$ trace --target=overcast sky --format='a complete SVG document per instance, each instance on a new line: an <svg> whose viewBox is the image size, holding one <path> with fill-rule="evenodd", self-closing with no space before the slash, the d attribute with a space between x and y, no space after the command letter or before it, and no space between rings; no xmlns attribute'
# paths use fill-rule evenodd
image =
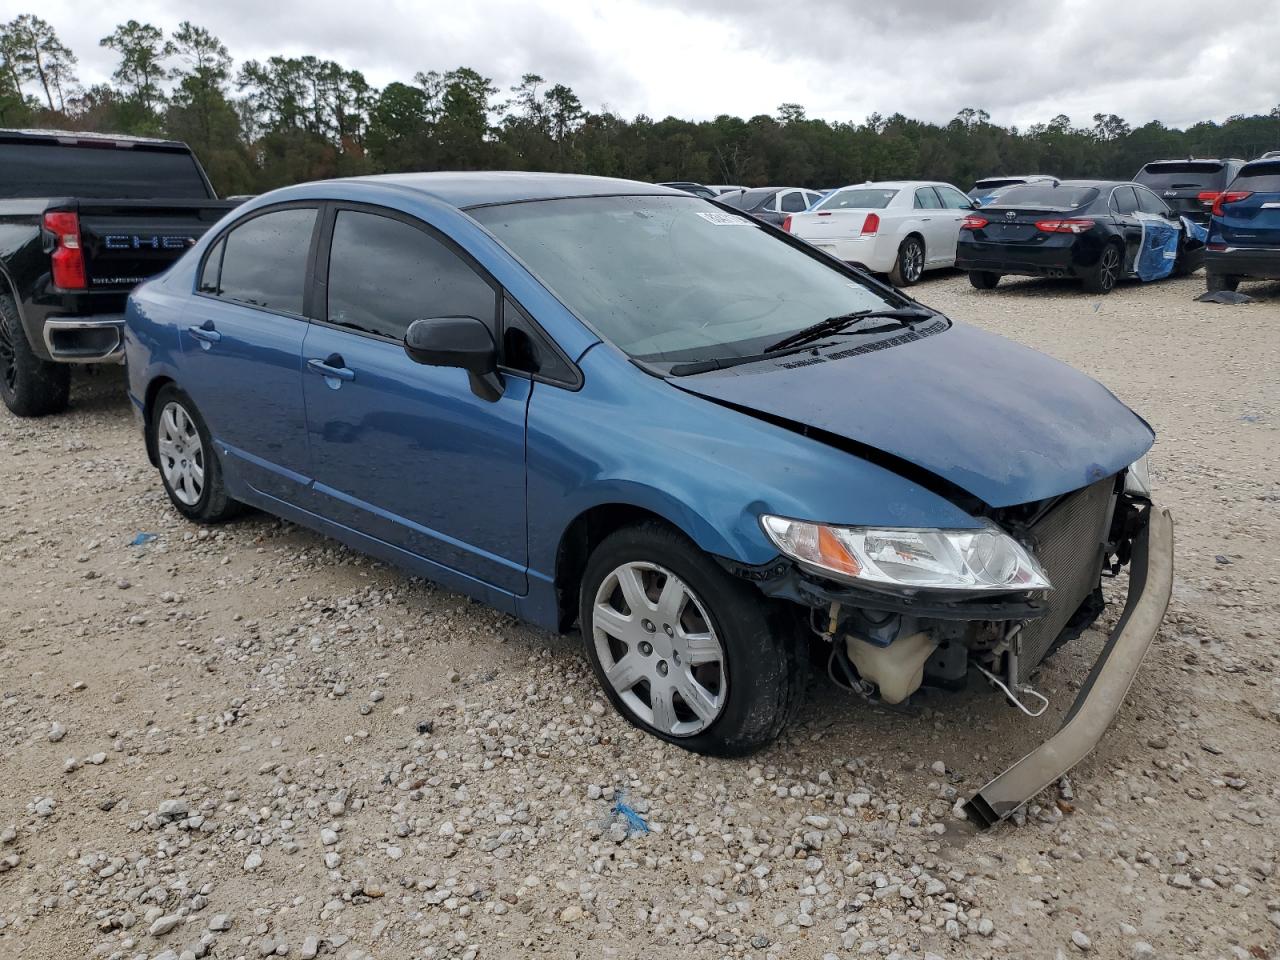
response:
<svg viewBox="0 0 1280 960"><path fill-rule="evenodd" d="M945 122L965 105L986 108L998 124L1024 126L1064 113L1084 127L1095 112L1118 113L1135 127L1155 118L1175 127L1236 114L1266 113L1280 100L1280 3L1227 0L1096 0L993 2L986 0L882 0L876 4L851 0L435 0L223 0L219 3L145 0L109 4L43 0L37 5L16 0L9 15L28 8L50 21L79 58L82 82L106 80L114 66L112 52L99 47L98 40L130 17L171 30L184 18L209 28L225 42L236 61L310 53L361 70L375 86L425 70L472 66L506 89L528 71L571 86L589 109L705 120L718 114L773 114L779 102L800 102L810 117L859 122L874 112Z"/></svg>

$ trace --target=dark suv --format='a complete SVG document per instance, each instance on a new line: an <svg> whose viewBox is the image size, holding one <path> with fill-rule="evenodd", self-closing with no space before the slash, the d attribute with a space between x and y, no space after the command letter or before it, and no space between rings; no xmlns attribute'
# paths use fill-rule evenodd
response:
<svg viewBox="0 0 1280 960"><path fill-rule="evenodd" d="M1133 177L1134 181L1146 186L1162 198L1173 211L1203 225L1208 224L1214 202L1236 175L1245 162L1239 159L1187 159L1178 160L1161 160L1148 163Z"/></svg>

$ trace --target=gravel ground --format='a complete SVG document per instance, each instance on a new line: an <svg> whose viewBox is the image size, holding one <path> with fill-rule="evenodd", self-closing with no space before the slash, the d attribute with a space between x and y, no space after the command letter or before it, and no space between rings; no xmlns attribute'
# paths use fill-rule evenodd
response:
<svg viewBox="0 0 1280 960"><path fill-rule="evenodd" d="M1053 732L1119 610L1113 597L1099 625L1047 664L1039 682L1053 708L1029 721L988 691L920 695L907 710L872 708L816 680L799 722L772 748L744 761L708 761L638 734L606 708L573 637L549 636L273 518L255 514L215 531L190 527L170 508L146 459L115 370L78 380L69 416L0 423L0 859L0 958L216 958L731 957L1280 957L1280 654L1280 284L1244 285L1258 302L1237 308L1192 302L1203 277L1124 287L1101 299L1059 282L1014 281L982 294L952 273L924 281L920 300L1048 352L1102 379L1157 427L1153 479L1178 520L1177 579L1171 611L1122 713L1096 752L1017 821L982 835L952 813L954 802ZM649 825L643 834L613 811L619 794Z"/></svg>

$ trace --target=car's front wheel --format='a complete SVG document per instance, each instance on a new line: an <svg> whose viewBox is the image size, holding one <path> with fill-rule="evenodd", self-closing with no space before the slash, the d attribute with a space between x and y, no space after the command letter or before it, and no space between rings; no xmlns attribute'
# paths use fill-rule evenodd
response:
<svg viewBox="0 0 1280 960"><path fill-rule="evenodd" d="M923 274L925 257L924 245L917 236L907 236L900 245L895 263L889 275L890 279L895 286L903 287L912 285L918 282Z"/></svg>
<svg viewBox="0 0 1280 960"><path fill-rule="evenodd" d="M587 654L609 700L627 720L644 730L689 750L730 757L750 752L775 739L798 704L804 680L802 641L791 619L755 587L729 574L681 534L655 521L621 529L603 540L589 558L580 589L580 618Z"/></svg>
<svg viewBox="0 0 1280 960"><path fill-rule="evenodd" d="M229 496L224 485L221 467L206 426L188 395L170 383L161 388L152 405L148 441L156 456L164 488L175 508L187 518L200 523L218 523L229 519L240 511L241 505Z"/></svg>

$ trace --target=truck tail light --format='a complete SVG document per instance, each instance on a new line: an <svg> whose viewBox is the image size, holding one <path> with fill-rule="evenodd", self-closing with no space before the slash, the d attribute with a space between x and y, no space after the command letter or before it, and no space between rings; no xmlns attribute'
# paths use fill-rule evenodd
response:
<svg viewBox="0 0 1280 960"><path fill-rule="evenodd" d="M51 256L53 284L59 288L69 290L83 290L87 288L87 278L81 241L80 226L77 213L66 211L52 211L44 213L43 228L53 236L53 250Z"/></svg>
<svg viewBox="0 0 1280 960"><path fill-rule="evenodd" d="M861 235L865 237L868 236L876 236L880 223L880 219L878 215L874 213L868 213L865 218L861 230Z"/></svg>
<svg viewBox="0 0 1280 960"><path fill-rule="evenodd" d="M1090 219L1054 219L1037 221L1035 225L1038 231L1049 233L1059 233L1082 234L1093 228L1096 224Z"/></svg>
<svg viewBox="0 0 1280 960"><path fill-rule="evenodd" d="M781 229L785 232L791 233L792 221L792 215L787 215L784 219L781 225Z"/></svg>
<svg viewBox="0 0 1280 960"><path fill-rule="evenodd" d="M1222 216L1224 212L1222 208L1226 204L1235 203L1246 199L1252 195L1252 191L1227 191L1218 195L1214 201L1212 207L1212 214L1218 216Z"/></svg>
<svg viewBox="0 0 1280 960"><path fill-rule="evenodd" d="M962 229L975 230L985 227L989 222L987 218L974 214L965 217L962 223Z"/></svg>

